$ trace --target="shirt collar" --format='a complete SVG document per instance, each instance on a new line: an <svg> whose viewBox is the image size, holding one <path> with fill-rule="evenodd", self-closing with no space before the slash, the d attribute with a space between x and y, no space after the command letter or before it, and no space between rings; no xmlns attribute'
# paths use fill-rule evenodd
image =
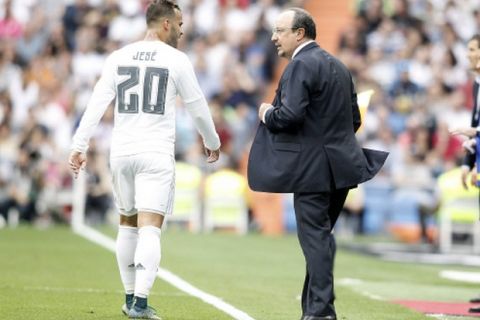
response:
<svg viewBox="0 0 480 320"><path fill-rule="evenodd" d="M299 51L305 47L307 45L313 42L314 42L314 40L310 40L308 41L307 41L302 44L296 48L292 56L292 59L297 55Z"/></svg>
<svg viewBox="0 0 480 320"><path fill-rule="evenodd" d="M479 84L480 84L480 75L478 75L475 77L475 81Z"/></svg>

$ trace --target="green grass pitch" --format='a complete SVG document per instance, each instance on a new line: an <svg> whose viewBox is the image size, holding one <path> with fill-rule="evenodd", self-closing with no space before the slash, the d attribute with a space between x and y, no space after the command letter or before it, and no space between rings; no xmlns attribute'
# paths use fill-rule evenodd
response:
<svg viewBox="0 0 480 320"><path fill-rule="evenodd" d="M127 319L120 312L123 296L114 254L74 234L66 226L42 230L26 227L0 230L0 319L72 320L105 319ZM265 237L257 235L239 236L228 234L195 235L172 229L162 233L162 266L204 291L219 297L258 320L294 320L300 318L300 304L299 297L303 280L304 262L295 236ZM340 320L404 320L433 319L424 315L393 304L388 300L409 299L461 302L480 293L480 286L455 282L439 278L438 274L442 267L387 262L342 251L338 251L335 270L337 312ZM157 309L163 320L214 320L231 319L228 315L203 302L180 291L158 278L148 301ZM474 268L450 267L457 270L478 271ZM472 318L442 317L447 320ZM112 236L114 231L106 231Z"/></svg>

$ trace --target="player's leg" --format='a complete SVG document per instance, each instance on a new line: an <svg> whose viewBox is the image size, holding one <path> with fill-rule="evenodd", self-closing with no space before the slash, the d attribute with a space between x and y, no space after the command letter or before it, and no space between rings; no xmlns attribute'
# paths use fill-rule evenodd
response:
<svg viewBox="0 0 480 320"><path fill-rule="evenodd" d="M135 269L134 258L138 240L137 214L134 205L134 190L135 184L133 171L130 163L131 157L120 157L111 159L112 182L114 198L117 207L120 212L120 219L116 242L116 257L121 279L125 292L125 303L122 307L122 312L126 315L133 304L136 271Z"/></svg>
<svg viewBox="0 0 480 320"><path fill-rule="evenodd" d="M133 304L134 296L136 271L135 267L134 258L138 240L137 214L130 216L120 215L120 224L118 230L116 244L116 255L118 267L125 292L125 303L122 307L122 312L126 315Z"/></svg>
<svg viewBox="0 0 480 320"><path fill-rule="evenodd" d="M139 238L135 255L136 278L135 289L135 303L129 314L130 318L138 318L157 319L153 310L149 307L147 302L150 291L153 286L161 259L161 228L163 224L165 215L171 214L174 194L174 160L172 156L166 154L154 153L149 153L138 156L138 167L142 169L136 172L135 186L136 190L135 199L136 206L138 210L138 218Z"/></svg>
<svg viewBox="0 0 480 320"><path fill-rule="evenodd" d="M155 319L155 312L148 305L148 297L155 281L161 258L161 229L164 219L164 215L160 213L146 212L139 212L138 217L138 226L139 232L137 248L134 256L136 275L134 305L129 314L130 318L139 317L137 318L148 316L147 319Z"/></svg>

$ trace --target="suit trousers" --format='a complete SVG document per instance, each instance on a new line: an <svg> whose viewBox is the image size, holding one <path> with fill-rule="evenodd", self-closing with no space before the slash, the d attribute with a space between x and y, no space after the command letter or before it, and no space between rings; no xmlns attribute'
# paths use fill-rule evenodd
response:
<svg viewBox="0 0 480 320"><path fill-rule="evenodd" d="M329 316L336 317L334 305L333 278L333 267L335 251L335 242L332 234L332 230L342 209L349 190L349 188L339 189L328 192L312 193L294 193L294 206L296 218L298 238L306 261L306 274L302 294L302 308L303 316L324 317Z"/></svg>

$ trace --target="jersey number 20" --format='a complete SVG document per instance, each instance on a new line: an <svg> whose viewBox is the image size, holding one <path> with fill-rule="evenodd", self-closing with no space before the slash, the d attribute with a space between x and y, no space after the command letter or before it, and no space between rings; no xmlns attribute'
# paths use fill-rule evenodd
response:
<svg viewBox="0 0 480 320"><path fill-rule="evenodd" d="M157 114L163 115L165 110L165 100L167 88L168 76L168 69L152 67L147 67L145 73L143 85L143 99L142 110L144 113ZM126 104L126 91L131 88L139 84L139 78L140 68L136 66L123 66L118 68L118 75L125 75L129 76L126 80L118 84L117 88L118 110L119 113L139 113L139 95L135 93L129 93L130 103Z"/></svg>

